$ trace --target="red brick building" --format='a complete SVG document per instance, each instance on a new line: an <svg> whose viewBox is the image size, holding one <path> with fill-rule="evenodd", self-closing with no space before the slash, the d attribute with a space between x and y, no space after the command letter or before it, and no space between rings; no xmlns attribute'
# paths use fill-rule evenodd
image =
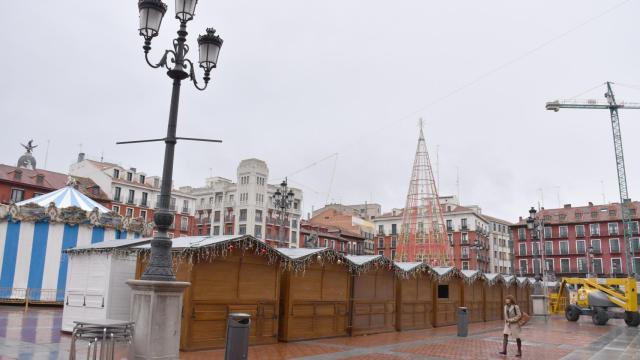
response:
<svg viewBox="0 0 640 360"><path fill-rule="evenodd" d="M613 275L627 273L627 267L620 204L595 205L590 202L588 206L573 207L569 204L559 209L543 209L537 213L537 218L544 221L544 246L538 240L533 241L531 232L526 227L526 217L520 217L519 222L512 227L512 233L514 244L516 274L531 275L539 273L541 269L541 252L544 248L545 261L547 270L558 277L566 277L585 276L588 272L600 275ZM632 220L631 229L632 260L635 264L636 274L640 269L639 220L640 202L631 202L630 207Z"/></svg>
<svg viewBox="0 0 640 360"><path fill-rule="evenodd" d="M365 237L351 231L330 225L314 224L303 220L300 224L300 235L299 248L321 248L325 247L332 248L345 255L363 255L362 247Z"/></svg>

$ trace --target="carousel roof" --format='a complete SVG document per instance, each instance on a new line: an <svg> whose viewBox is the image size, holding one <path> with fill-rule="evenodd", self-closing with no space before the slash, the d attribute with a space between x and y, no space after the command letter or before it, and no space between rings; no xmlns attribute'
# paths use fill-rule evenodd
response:
<svg viewBox="0 0 640 360"><path fill-rule="evenodd" d="M36 204L43 207L48 207L51 202L58 208L66 208L74 206L86 211L91 211L96 207L100 213L108 213L110 210L83 194L72 186L67 186L58 190L23 201L16 204L18 206L23 206L29 204Z"/></svg>

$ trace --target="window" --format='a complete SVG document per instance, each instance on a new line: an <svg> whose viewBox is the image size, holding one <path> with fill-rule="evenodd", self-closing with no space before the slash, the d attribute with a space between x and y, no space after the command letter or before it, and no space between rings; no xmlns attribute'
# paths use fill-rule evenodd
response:
<svg viewBox="0 0 640 360"><path fill-rule="evenodd" d="M634 238L632 239L631 240L631 244L632 252L638 254L636 253L640 253L640 239L638 238ZM639 268L637 272L639 272L640 270Z"/></svg>
<svg viewBox="0 0 640 360"><path fill-rule="evenodd" d="M576 243L576 250L578 254L585 254L586 250L586 244L585 240L577 240Z"/></svg>
<svg viewBox="0 0 640 360"><path fill-rule="evenodd" d="M244 225L239 225L239 230L238 234L241 235L245 235L246 233L246 225L242 224Z"/></svg>
<svg viewBox="0 0 640 360"><path fill-rule="evenodd" d="M438 285L438 298L441 299L448 299L449 297L449 285L447 284L443 284L445 285Z"/></svg>
<svg viewBox="0 0 640 360"><path fill-rule="evenodd" d="M378 248L384 248L384 239L383 237L379 237L378 240Z"/></svg>
<svg viewBox="0 0 640 360"><path fill-rule="evenodd" d="M24 200L24 190L20 189L12 189L11 194L11 201L15 203L19 202Z"/></svg>
<svg viewBox="0 0 640 360"><path fill-rule="evenodd" d="M633 258L633 265L636 273L638 273L640 270L640 258L636 257L637 258Z"/></svg>
<svg viewBox="0 0 640 360"><path fill-rule="evenodd" d="M291 234L291 243L296 243L297 241L297 231L292 231Z"/></svg>
<svg viewBox="0 0 640 360"><path fill-rule="evenodd" d="M394 235L391 239L391 247L394 248L396 247L397 239L396 235L395 237Z"/></svg>
<svg viewBox="0 0 640 360"><path fill-rule="evenodd" d="M594 253L601 253L601 240L597 239L592 239L591 242L592 249Z"/></svg>
<svg viewBox="0 0 640 360"><path fill-rule="evenodd" d="M639 222L637 221L631 221L633 222L629 222L628 228L629 226L628 232L632 234L633 235L638 235L639 231Z"/></svg>
<svg viewBox="0 0 640 360"><path fill-rule="evenodd" d="M148 206L147 202L148 200L148 193L146 192L142 192L140 205L143 206Z"/></svg>
<svg viewBox="0 0 640 360"><path fill-rule="evenodd" d="M134 203L135 191L136 190L129 190L128 195L127 203L132 204Z"/></svg>
<svg viewBox="0 0 640 360"><path fill-rule="evenodd" d="M581 273L586 273L586 259L584 258L578 258L577 260L578 272Z"/></svg>
<svg viewBox="0 0 640 360"><path fill-rule="evenodd" d="M559 232L560 238L567 238L568 236L568 227L566 226L560 226L559 228Z"/></svg>
<svg viewBox="0 0 640 360"><path fill-rule="evenodd" d="M295 200L293 204L293 208L294 210L298 210L299 208L299 201L297 200Z"/></svg>
<svg viewBox="0 0 640 360"><path fill-rule="evenodd" d="M396 260L396 250L391 250L391 258L392 260Z"/></svg>
<svg viewBox="0 0 640 360"><path fill-rule="evenodd" d="M397 233L397 224L392 224L391 227L391 233L392 235L396 235Z"/></svg>
<svg viewBox="0 0 640 360"><path fill-rule="evenodd" d="M145 184L146 179L145 175L139 175L139 181L141 184Z"/></svg>
<svg viewBox="0 0 640 360"><path fill-rule="evenodd" d="M539 243L537 242L533 243L532 244L532 254L535 255L540 255Z"/></svg>
<svg viewBox="0 0 640 360"><path fill-rule="evenodd" d="M463 247L462 246L461 251L462 258L469 258L469 248L467 247Z"/></svg>
<svg viewBox="0 0 640 360"><path fill-rule="evenodd" d="M559 216L559 220L562 221L566 221L567 215L565 214L560 214Z"/></svg>
<svg viewBox="0 0 640 360"><path fill-rule="evenodd" d="M142 221L146 221L147 217L147 211L145 210L141 210L140 213L140 218L141 218L144 220Z"/></svg>
<svg viewBox="0 0 640 360"><path fill-rule="evenodd" d="M600 258L596 258L598 259L593 259L593 270L595 274L603 274L602 259Z"/></svg>
<svg viewBox="0 0 640 360"><path fill-rule="evenodd" d="M518 239L521 240L521 241L526 240L526 230L523 226L522 228L518 228Z"/></svg>
<svg viewBox="0 0 640 360"><path fill-rule="evenodd" d="M298 227L298 222L297 218L293 218L291 221L291 227L295 229Z"/></svg>
<svg viewBox="0 0 640 360"><path fill-rule="evenodd" d="M446 219L446 225L447 231L453 231L453 224L452 220L448 219L447 221Z"/></svg>
<svg viewBox="0 0 640 360"><path fill-rule="evenodd" d="M247 219L247 209L241 209L239 215L239 221L246 221ZM242 236L245 233L241 233Z"/></svg>
<svg viewBox="0 0 640 360"><path fill-rule="evenodd" d="M617 239L610 239L609 241L610 249L610 253L619 253L620 251L620 244L619 239L615 238Z"/></svg>
<svg viewBox="0 0 640 360"><path fill-rule="evenodd" d="M560 272L563 273L569 273L570 271L570 259L560 259L560 263L561 267Z"/></svg>
<svg viewBox="0 0 640 360"><path fill-rule="evenodd" d="M554 265L554 260L552 259L545 259L545 270L548 271L553 271L555 270Z"/></svg>
<svg viewBox="0 0 640 360"><path fill-rule="evenodd" d="M468 219L464 218L462 219L461 220L461 229L463 230L467 230L468 228L467 224L467 220Z"/></svg>
<svg viewBox="0 0 640 360"><path fill-rule="evenodd" d="M592 211L591 214L591 218L593 219L597 219L598 214L597 211Z"/></svg>
<svg viewBox="0 0 640 360"><path fill-rule="evenodd" d="M133 208L126 208L126 216L129 217L133 217Z"/></svg>
<svg viewBox="0 0 640 360"><path fill-rule="evenodd" d="M262 222L262 210L255 210L255 221L258 222Z"/></svg>
<svg viewBox="0 0 640 360"><path fill-rule="evenodd" d="M553 255L553 243L550 241L545 241L545 255Z"/></svg>
<svg viewBox="0 0 640 360"><path fill-rule="evenodd" d="M544 229L544 238L549 239L552 237L552 228L550 227L545 226Z"/></svg>
<svg viewBox="0 0 640 360"><path fill-rule="evenodd" d="M622 273L622 268L621 259L619 258L612 258L611 261L611 273L614 274L618 274Z"/></svg>
<svg viewBox="0 0 640 360"><path fill-rule="evenodd" d="M599 226L599 224L590 224L590 233L592 236L595 235L600 235Z"/></svg>
<svg viewBox="0 0 640 360"><path fill-rule="evenodd" d="M609 216L614 217L616 216L616 211L614 210L609 210Z"/></svg>
<svg viewBox="0 0 640 360"><path fill-rule="evenodd" d="M256 238L261 239L262 237L262 226L260 225L255 225L254 230L254 235Z"/></svg>
<svg viewBox="0 0 640 360"><path fill-rule="evenodd" d="M608 226L608 234L610 235L614 235L614 236L619 234L618 231L618 224L616 223L609 223Z"/></svg>
<svg viewBox="0 0 640 360"><path fill-rule="evenodd" d="M465 270L469 270L469 262L467 261L462 261L462 269Z"/></svg>
<svg viewBox="0 0 640 360"><path fill-rule="evenodd" d="M219 211L215 211L214 214L214 222L220 222L221 214L221 212Z"/></svg>
<svg viewBox="0 0 640 360"><path fill-rule="evenodd" d="M528 273L528 267L527 260L525 259L520 259L519 264L521 274L522 273Z"/></svg>
<svg viewBox="0 0 640 360"><path fill-rule="evenodd" d="M220 235L220 226L214 226L213 229L213 235Z"/></svg>
<svg viewBox="0 0 640 360"><path fill-rule="evenodd" d="M533 265L533 272L536 274L540 274L541 272L540 259L535 259L532 261Z"/></svg>
<svg viewBox="0 0 640 360"><path fill-rule="evenodd" d="M452 247L453 245L453 234L449 233L448 235L447 233L447 237L449 244L451 244Z"/></svg>
<svg viewBox="0 0 640 360"><path fill-rule="evenodd" d="M131 172L127 172L127 181L132 181L133 177L133 174Z"/></svg>
<svg viewBox="0 0 640 360"><path fill-rule="evenodd" d="M121 193L121 188L119 187L115 187L114 190L114 201L120 201Z"/></svg>
<svg viewBox="0 0 640 360"><path fill-rule="evenodd" d="M464 244L468 244L468 234L466 233L462 233L461 236L461 243Z"/></svg>
<svg viewBox="0 0 640 360"><path fill-rule="evenodd" d="M384 253L384 250L378 250L378 255L382 255L383 257Z"/></svg>
<svg viewBox="0 0 640 360"><path fill-rule="evenodd" d="M584 237L585 235L584 225L576 225L575 228L576 233L576 237Z"/></svg>
<svg viewBox="0 0 640 360"><path fill-rule="evenodd" d="M119 177L120 173L118 169L113 169L113 178L118 179Z"/></svg>
<svg viewBox="0 0 640 360"><path fill-rule="evenodd" d="M115 205L112 206L112 211L118 214L121 212L118 210L120 210L119 206Z"/></svg>
<svg viewBox="0 0 640 360"><path fill-rule="evenodd" d="M577 220L581 220L582 218L582 213L578 212L576 212L575 215L575 219Z"/></svg>
<svg viewBox="0 0 640 360"><path fill-rule="evenodd" d="M567 241L562 241L558 244L560 244L560 254L563 255L568 255L569 253L569 242Z"/></svg>

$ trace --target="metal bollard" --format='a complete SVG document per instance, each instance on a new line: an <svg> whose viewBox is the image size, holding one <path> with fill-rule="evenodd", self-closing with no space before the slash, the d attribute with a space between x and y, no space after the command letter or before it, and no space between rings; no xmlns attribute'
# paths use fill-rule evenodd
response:
<svg viewBox="0 0 640 360"><path fill-rule="evenodd" d="M231 313L228 318L225 348L225 360L243 360L248 359L249 331L250 329L250 315L242 313Z"/></svg>
<svg viewBox="0 0 640 360"><path fill-rule="evenodd" d="M458 309L457 336L460 337L467 337L468 333L468 312L466 307L459 307Z"/></svg>

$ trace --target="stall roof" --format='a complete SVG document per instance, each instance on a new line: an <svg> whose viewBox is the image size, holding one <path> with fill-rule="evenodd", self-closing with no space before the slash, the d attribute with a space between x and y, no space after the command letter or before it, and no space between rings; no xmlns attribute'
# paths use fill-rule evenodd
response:
<svg viewBox="0 0 640 360"><path fill-rule="evenodd" d="M378 260L384 259L385 258L381 255L349 255L345 257L351 262L356 265L360 266L373 261Z"/></svg>
<svg viewBox="0 0 640 360"><path fill-rule="evenodd" d="M140 239L116 240L108 240L85 246L79 246L67 249L66 252L70 253L74 253L94 250L97 251L107 251L113 249L119 249L138 246L150 242L152 238L138 238Z"/></svg>
<svg viewBox="0 0 640 360"><path fill-rule="evenodd" d="M58 190L45 194L26 200L20 202L15 205L22 206L29 204L36 204L43 207L48 207L52 202L58 208L78 207L86 211L91 211L96 207L100 213L108 213L110 210L83 194L72 186L67 186Z"/></svg>
<svg viewBox="0 0 640 360"><path fill-rule="evenodd" d="M287 257L291 259L299 259L318 253L323 252L329 248L276 248L275 250Z"/></svg>
<svg viewBox="0 0 640 360"><path fill-rule="evenodd" d="M502 275L498 273L485 273L484 276L486 280L489 284L493 284L501 280L503 280Z"/></svg>
<svg viewBox="0 0 640 360"><path fill-rule="evenodd" d="M408 272L415 270L419 267L427 266L422 262L395 262L396 267L403 271Z"/></svg>

